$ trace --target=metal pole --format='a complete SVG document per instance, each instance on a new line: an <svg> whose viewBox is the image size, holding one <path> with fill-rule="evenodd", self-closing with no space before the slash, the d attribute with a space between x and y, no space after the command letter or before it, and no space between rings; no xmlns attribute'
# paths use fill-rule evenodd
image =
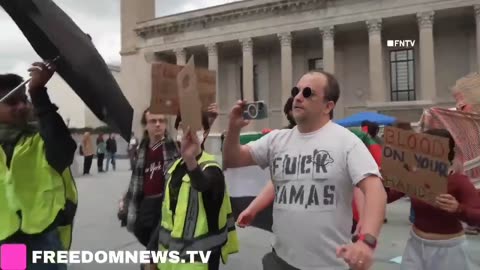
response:
<svg viewBox="0 0 480 270"><path fill-rule="evenodd" d="M12 90L6 95L0 99L0 102L3 102L9 97L24 86L31 81L31 78L22 83ZM60 57L59 55L52 60L50 61L46 61L47 67L49 67L51 63L53 63L57 61Z"/></svg>
<svg viewBox="0 0 480 270"><path fill-rule="evenodd" d="M0 99L0 102L3 102L8 98L13 95L13 94L24 86L29 82L30 82L31 78L27 80L22 83L12 90L6 95Z"/></svg>

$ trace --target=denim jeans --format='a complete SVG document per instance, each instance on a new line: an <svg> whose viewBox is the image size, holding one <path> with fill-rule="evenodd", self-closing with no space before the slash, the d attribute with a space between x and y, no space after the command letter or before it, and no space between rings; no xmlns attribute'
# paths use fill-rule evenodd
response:
<svg viewBox="0 0 480 270"><path fill-rule="evenodd" d="M107 151L107 158L106 167L106 171L110 170L109 169L110 162L112 165L114 171L116 168L116 166L115 153L108 153Z"/></svg>
<svg viewBox="0 0 480 270"><path fill-rule="evenodd" d="M11 237L4 241L0 241L0 245L3 244L25 244L27 247L27 270L66 270L68 265L64 264L48 264L43 263L43 258L37 259L37 263L33 264L32 259L32 251L56 251L63 250L61 242L58 231L55 228L49 231L38 235L33 236L23 235L16 235Z"/></svg>
<svg viewBox="0 0 480 270"><path fill-rule="evenodd" d="M415 213L413 209L413 207L411 207L410 210L409 220L411 224L412 222L412 225L415 221Z"/></svg>

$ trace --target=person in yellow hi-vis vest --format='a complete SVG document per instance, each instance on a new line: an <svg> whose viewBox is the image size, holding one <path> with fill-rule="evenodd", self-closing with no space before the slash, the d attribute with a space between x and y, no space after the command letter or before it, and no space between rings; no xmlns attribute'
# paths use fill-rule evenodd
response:
<svg viewBox="0 0 480 270"><path fill-rule="evenodd" d="M0 245L7 244L25 244L27 248L27 270L61 270L66 269L66 265L32 264L31 251L36 250L41 251L49 250L54 251L70 249L73 219L75 215L77 206L77 192L72 175L69 168L73 161L76 148L76 144L63 120L57 112L58 108L50 101L45 86L52 76L55 69L52 64L34 63L30 70L31 79L28 89L31 99L31 104L26 95L26 87L20 89L0 103ZM13 89L22 83L23 79L19 76L14 74L0 75L0 98L4 97Z"/></svg>
<svg viewBox="0 0 480 270"><path fill-rule="evenodd" d="M158 263L156 268L162 270L175 270L179 269L186 270L218 270L220 263L226 264L230 254L237 253L239 249L238 239L237 235L229 197L222 169L213 156L202 149L210 127L207 113L203 113L202 118L203 131L195 133L187 129L183 134L180 146L181 157L173 163L166 173L166 186L161 219L158 232L158 251L179 251L180 260L185 260L185 263ZM208 263L202 263L201 256L195 256L195 262L191 261L188 251L196 251L211 252Z"/></svg>

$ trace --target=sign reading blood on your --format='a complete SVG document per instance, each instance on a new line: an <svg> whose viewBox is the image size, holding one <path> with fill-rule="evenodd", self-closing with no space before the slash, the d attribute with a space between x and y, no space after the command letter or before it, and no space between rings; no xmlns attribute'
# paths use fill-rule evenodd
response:
<svg viewBox="0 0 480 270"><path fill-rule="evenodd" d="M151 103L150 108L152 113L160 114L177 115L180 109L180 104L178 95L179 89L177 82L177 78L184 66L175 65L163 62L159 62L157 63L152 63L152 80ZM201 102L203 111L206 111L209 105L216 102L216 73L207 69L195 67L196 82L197 88Z"/></svg>
<svg viewBox="0 0 480 270"><path fill-rule="evenodd" d="M437 195L447 193L447 189L449 165L448 157L449 151L449 142L447 138L409 131L404 130L392 127L386 127L384 133L384 140L385 144L383 149L382 172L385 186L389 187L404 193L409 196L422 200L428 203L433 204Z"/></svg>

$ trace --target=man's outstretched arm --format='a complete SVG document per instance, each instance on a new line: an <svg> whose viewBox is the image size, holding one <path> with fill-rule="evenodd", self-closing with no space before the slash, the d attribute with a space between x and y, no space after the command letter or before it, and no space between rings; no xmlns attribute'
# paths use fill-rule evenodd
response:
<svg viewBox="0 0 480 270"><path fill-rule="evenodd" d="M241 227L247 226L251 224L255 218L258 213L259 213L268 207L274 202L275 196L275 189L272 181L269 181L260 193L249 205L245 210L241 212L237 220L237 224Z"/></svg>
<svg viewBox="0 0 480 270"><path fill-rule="evenodd" d="M248 207L255 215L260 212L262 211L272 204L275 198L275 189L272 181L269 181L258 196L252 201Z"/></svg>

